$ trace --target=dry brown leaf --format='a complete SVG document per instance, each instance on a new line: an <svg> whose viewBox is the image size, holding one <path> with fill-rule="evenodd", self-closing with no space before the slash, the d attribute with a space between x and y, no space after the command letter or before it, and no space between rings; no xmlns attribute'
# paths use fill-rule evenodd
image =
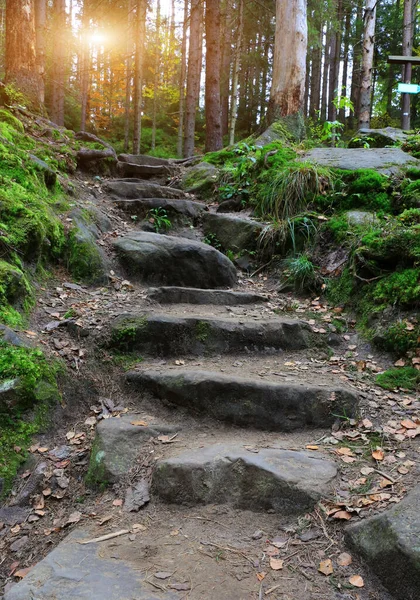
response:
<svg viewBox="0 0 420 600"><path fill-rule="evenodd" d="M119 507L123 505L123 500L121 499L118 499L114 500L112 504L114 505L112 506Z"/></svg>
<svg viewBox="0 0 420 600"><path fill-rule="evenodd" d="M266 577L266 572L257 572L256 575L258 580L261 581Z"/></svg>
<svg viewBox="0 0 420 600"><path fill-rule="evenodd" d="M360 471L361 474L367 476L375 471L374 470L374 469L370 467L362 467Z"/></svg>
<svg viewBox="0 0 420 600"><path fill-rule="evenodd" d="M135 421L131 421L131 425L137 426L146 427L148 426L147 422L143 420L133 420Z"/></svg>
<svg viewBox="0 0 420 600"><path fill-rule="evenodd" d="M362 424L364 428L369 429L373 427L373 423L368 419L366 418L362 420Z"/></svg>
<svg viewBox="0 0 420 600"><path fill-rule="evenodd" d="M47 488L43 490L42 493L44 497L50 496L52 492L51 488Z"/></svg>
<svg viewBox="0 0 420 600"><path fill-rule="evenodd" d="M416 429L417 427L416 423L413 422L413 421L406 419L408 420L405 420L401 421L401 426L405 428L406 429Z"/></svg>
<svg viewBox="0 0 420 600"><path fill-rule="evenodd" d="M380 482L379 483L380 488L382 489L393 485L391 481L385 478L381 478Z"/></svg>
<svg viewBox="0 0 420 600"><path fill-rule="evenodd" d="M113 518L113 515L109 515L100 519L98 523L99 523L100 527L101 526L109 521Z"/></svg>
<svg viewBox="0 0 420 600"><path fill-rule="evenodd" d="M340 554L337 559L337 564L340 566L347 566L351 564L352 563L352 559L351 555L345 552L344 552Z"/></svg>
<svg viewBox="0 0 420 600"><path fill-rule="evenodd" d="M75 433L74 431L70 431L66 433L66 439L69 440L73 439L75 437Z"/></svg>
<svg viewBox="0 0 420 600"><path fill-rule="evenodd" d="M82 513L78 511L74 511L76 512L71 513L68 518L65 524L67 525L74 524L79 522L82 516Z"/></svg>
<svg viewBox="0 0 420 600"><path fill-rule="evenodd" d="M311 450L319 450L319 446L315 445L306 445L306 449Z"/></svg>
<svg viewBox="0 0 420 600"><path fill-rule="evenodd" d="M47 447L39 447L38 450L39 453L44 453L48 452L49 448Z"/></svg>
<svg viewBox="0 0 420 600"><path fill-rule="evenodd" d="M375 451L372 452L372 456L375 460L379 461L383 461L385 455L383 450L381 448L377 447Z"/></svg>
<svg viewBox="0 0 420 600"><path fill-rule="evenodd" d="M356 461L356 458L348 456L342 456L341 458L342 462L349 464L350 464Z"/></svg>
<svg viewBox="0 0 420 600"><path fill-rule="evenodd" d="M14 573L14 576L19 578L22 579L32 570L33 566L29 566L31 567L24 568L19 570Z"/></svg>
<svg viewBox="0 0 420 600"><path fill-rule="evenodd" d="M333 516L334 519L345 520L350 520L352 516L349 512L343 510L341 511L337 511Z"/></svg>
<svg viewBox="0 0 420 600"><path fill-rule="evenodd" d="M354 575L349 578L349 582L352 586L360 588L364 587L364 582L362 577L358 575Z"/></svg>
<svg viewBox="0 0 420 600"><path fill-rule="evenodd" d="M170 536L174 536L172 537L179 535L179 530L175 529L170 532Z"/></svg>
<svg viewBox="0 0 420 600"><path fill-rule="evenodd" d="M318 569L318 571L322 573L327 576L333 573L334 569L333 568L332 562L329 558L325 560L320 562Z"/></svg>
<svg viewBox="0 0 420 600"><path fill-rule="evenodd" d="M16 525L10 529L11 533L15 534L19 532L21 529L20 525L16 524L18 525Z"/></svg>
<svg viewBox="0 0 420 600"><path fill-rule="evenodd" d="M350 448L346 447L341 447L336 450L336 452L337 454L345 456L350 456L350 457L354 456L354 454Z"/></svg>
<svg viewBox="0 0 420 600"><path fill-rule="evenodd" d="M284 560L276 558L271 557L273 558L270 558L270 565L271 569L275 570L279 570L283 569Z"/></svg>
<svg viewBox="0 0 420 600"><path fill-rule="evenodd" d="M402 359L397 360L394 364L394 366L399 367L404 367L406 363L404 359L400 358Z"/></svg>

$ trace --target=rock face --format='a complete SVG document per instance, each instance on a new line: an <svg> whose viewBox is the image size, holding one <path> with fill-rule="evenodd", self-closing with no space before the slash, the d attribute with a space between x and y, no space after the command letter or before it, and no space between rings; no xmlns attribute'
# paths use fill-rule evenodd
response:
<svg viewBox="0 0 420 600"><path fill-rule="evenodd" d="M243 304L251 304L269 301L267 297L257 294L242 292L238 292L223 290L209 290L193 288L173 287L168 287L150 288L148 291L148 298L156 302L163 304L179 304L183 303L187 304L206 305L218 305L231 306Z"/></svg>
<svg viewBox="0 0 420 600"><path fill-rule="evenodd" d="M116 481L133 467L143 445L150 439L164 433L170 433L175 430L171 427L160 423L148 426L136 425L132 423L140 423L135 415L130 416L126 415L120 418L112 418L103 420L97 425L95 441L92 450L87 478L87 483L95 487L100 487Z"/></svg>
<svg viewBox="0 0 420 600"><path fill-rule="evenodd" d="M291 384L252 380L214 372L182 370L178 369L173 371L132 371L127 374L127 380L137 388L167 402L186 407L194 412L208 415L216 419L229 422L236 425L274 431L292 431L300 428L329 427L335 420L337 414L355 415L358 402L358 395L349 389L334 387L324 387L308 384Z"/></svg>
<svg viewBox="0 0 420 600"><path fill-rule="evenodd" d="M167 502L182 504L232 504L235 508L255 510L273 510L279 513L290 514L311 510L318 499L328 493L337 472L334 462L316 457L307 452L273 449L261 449L255 454L240 446L221 444L186 452L176 457L159 461L153 475L153 492Z"/></svg>
<svg viewBox="0 0 420 600"><path fill-rule="evenodd" d="M410 166L415 166L420 167L420 160L413 157L398 148L367 149L363 148L345 149L347 148L315 148L306 153L301 160L321 165L321 166L346 170L369 169L374 169L383 174L396 174L400 173L402 168Z"/></svg>
<svg viewBox="0 0 420 600"><path fill-rule="evenodd" d="M94 221L94 215L92 215L92 220L78 208L70 213L73 228L70 234L70 241L68 255L68 265L71 272L77 279L86 283L95 284L107 283L108 279L109 262L103 250L96 244L96 240L100 237L101 231Z"/></svg>
<svg viewBox="0 0 420 600"><path fill-rule="evenodd" d="M154 183L145 182L141 180L126 180L122 179L109 181L104 187L109 193L121 198L133 199L140 198L167 198L171 199L176 198L187 198L186 194L181 190L174 188L162 186Z"/></svg>
<svg viewBox="0 0 420 600"><path fill-rule="evenodd" d="M188 200L176 199L144 198L146 199L119 199L115 202L118 207L130 215L134 215L142 219L146 217L150 210L159 209L165 210L169 218L173 221L183 224L190 222L196 224L207 209L205 204Z"/></svg>
<svg viewBox="0 0 420 600"><path fill-rule="evenodd" d="M409 136L400 129L391 127L385 127L387 128L373 129L361 129L350 141L348 145L349 148L364 148L366 143L371 148L383 148L386 146L393 146L406 141Z"/></svg>
<svg viewBox="0 0 420 600"><path fill-rule="evenodd" d="M364 558L383 583L398 600L418 600L420 593L420 485L417 485L401 502L389 510L347 528L346 537L350 546Z"/></svg>
<svg viewBox="0 0 420 600"><path fill-rule="evenodd" d="M73 532L49 554L33 568L29 574L19 583L6 592L4 600L127 600L131 599L140 600L179 600L179 596L169 591L154 593L149 586L143 584L141 573L133 568L131 564L122 559L117 560L103 557L101 553L102 546L97 543L82 545L77 541L92 539L92 532L86 529L78 529Z"/></svg>
<svg viewBox="0 0 420 600"><path fill-rule="evenodd" d="M246 353L252 350L296 350L307 348L311 343L312 339L310 329L304 322L278 318L267 321L256 321L251 319L229 320L206 317L179 317L168 315L119 315L111 325L111 346L126 350L161 356L166 356L191 354L193 355L221 353Z"/></svg>
<svg viewBox="0 0 420 600"><path fill-rule="evenodd" d="M203 230L205 235L211 234L215 236L224 250L231 250L237 252L243 250L256 250L258 237L264 228L263 224L253 220L230 215L209 213L204 216L203 223Z"/></svg>
<svg viewBox="0 0 420 600"><path fill-rule="evenodd" d="M142 232L128 235L117 240L114 244L115 249L121 261L130 273L131 278L136 278L149 283L205 288L217 288L230 287L236 283L236 272L234 266L228 258L220 252L208 245L187 239L151 233Z"/></svg>
<svg viewBox="0 0 420 600"><path fill-rule="evenodd" d="M181 188L188 192L200 194L205 196L209 196L213 190L214 187L217 182L219 173L218 169L214 165L204 162L202 162L190 168L189 168L183 176L181 182Z"/></svg>

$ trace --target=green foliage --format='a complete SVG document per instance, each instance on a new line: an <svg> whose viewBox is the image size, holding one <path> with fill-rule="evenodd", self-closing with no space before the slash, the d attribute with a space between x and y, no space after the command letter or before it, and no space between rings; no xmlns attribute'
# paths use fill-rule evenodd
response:
<svg viewBox="0 0 420 600"><path fill-rule="evenodd" d="M402 183L401 189L402 193L401 192L400 208L420 208L420 180L411 181L407 179Z"/></svg>
<svg viewBox="0 0 420 600"><path fill-rule="evenodd" d="M80 238L76 229L72 229L68 235L67 252L67 265L70 272L76 280L88 283L96 281L101 278L103 271L103 261L99 249L94 242Z"/></svg>
<svg viewBox="0 0 420 600"><path fill-rule="evenodd" d="M410 367L403 367L401 368L393 368L377 375L376 380L377 384L383 388L388 390L392 390L397 388L401 388L409 390L416 390L420 385L420 371Z"/></svg>
<svg viewBox="0 0 420 600"><path fill-rule="evenodd" d="M406 177L407 177L412 180L419 180L420 178L420 169L415 167L409 167L406 171Z"/></svg>
<svg viewBox="0 0 420 600"><path fill-rule="evenodd" d="M407 327L407 322L399 320L391 325L382 332L381 339L377 345L390 352L392 352L399 356L401 356L412 350L415 350L419 344L418 340L420 337L420 325L416 325L410 324L409 330Z"/></svg>
<svg viewBox="0 0 420 600"><path fill-rule="evenodd" d="M203 240L204 243L209 245L220 251L222 251L222 245L215 234L213 233L209 233Z"/></svg>
<svg viewBox="0 0 420 600"><path fill-rule="evenodd" d="M10 112L9 111L4 109L0 109L0 121L6 123L17 131L21 133L24 133L24 128L22 122L18 119Z"/></svg>
<svg viewBox="0 0 420 600"><path fill-rule="evenodd" d="M373 289L373 297L375 301L387 304L410 305L420 303L420 268L413 268L395 272L378 282Z"/></svg>
<svg viewBox="0 0 420 600"><path fill-rule="evenodd" d="M172 222L169 218L166 210L162 208L154 208L149 211L147 216L148 220L152 223L155 229L156 233L160 233L160 231L165 231L169 230L172 226Z"/></svg>
<svg viewBox="0 0 420 600"><path fill-rule="evenodd" d="M405 225L413 225L420 224L420 208L414 208L410 209L407 209L402 212L398 217L399 221L400 221Z"/></svg>
<svg viewBox="0 0 420 600"><path fill-rule="evenodd" d="M327 282L326 292L328 301L335 306L341 305L342 306L348 304L354 295L355 289L355 280L349 268L345 268L339 277L334 278L330 278Z"/></svg>
<svg viewBox="0 0 420 600"><path fill-rule="evenodd" d="M283 272L281 278L281 287L291 286L300 291L314 289L319 282L317 270L315 266L306 254L302 254L297 256L288 258L282 261Z"/></svg>

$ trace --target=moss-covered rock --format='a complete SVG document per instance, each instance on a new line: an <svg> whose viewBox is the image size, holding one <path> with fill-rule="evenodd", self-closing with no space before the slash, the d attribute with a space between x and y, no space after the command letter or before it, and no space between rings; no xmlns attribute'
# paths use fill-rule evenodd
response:
<svg viewBox="0 0 420 600"><path fill-rule="evenodd" d="M108 281L108 272L109 268L108 261L102 249L97 245L96 241L100 236L100 231L94 222L94 216L87 211L77 209L71 213L72 225L68 238L67 257L67 264L70 271L76 280L91 284L102 284Z"/></svg>
<svg viewBox="0 0 420 600"><path fill-rule="evenodd" d="M219 178L219 171L214 164L203 162L188 169L182 178L181 183L181 188L187 192L191 193L195 193L205 198L211 197Z"/></svg>
<svg viewBox="0 0 420 600"><path fill-rule="evenodd" d="M11 112L5 109L0 109L0 121L6 123L12 127L17 131L21 133L24 133L24 127L21 121L14 116Z"/></svg>

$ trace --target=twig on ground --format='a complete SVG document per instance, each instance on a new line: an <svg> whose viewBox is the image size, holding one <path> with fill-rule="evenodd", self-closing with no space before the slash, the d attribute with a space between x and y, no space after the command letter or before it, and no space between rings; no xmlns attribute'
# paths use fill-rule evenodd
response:
<svg viewBox="0 0 420 600"><path fill-rule="evenodd" d="M108 540L123 535L130 533L130 530L126 529L104 535L96 538L93 538L89 540L78 540L78 543L83 545L91 543L95 543Z"/></svg>

